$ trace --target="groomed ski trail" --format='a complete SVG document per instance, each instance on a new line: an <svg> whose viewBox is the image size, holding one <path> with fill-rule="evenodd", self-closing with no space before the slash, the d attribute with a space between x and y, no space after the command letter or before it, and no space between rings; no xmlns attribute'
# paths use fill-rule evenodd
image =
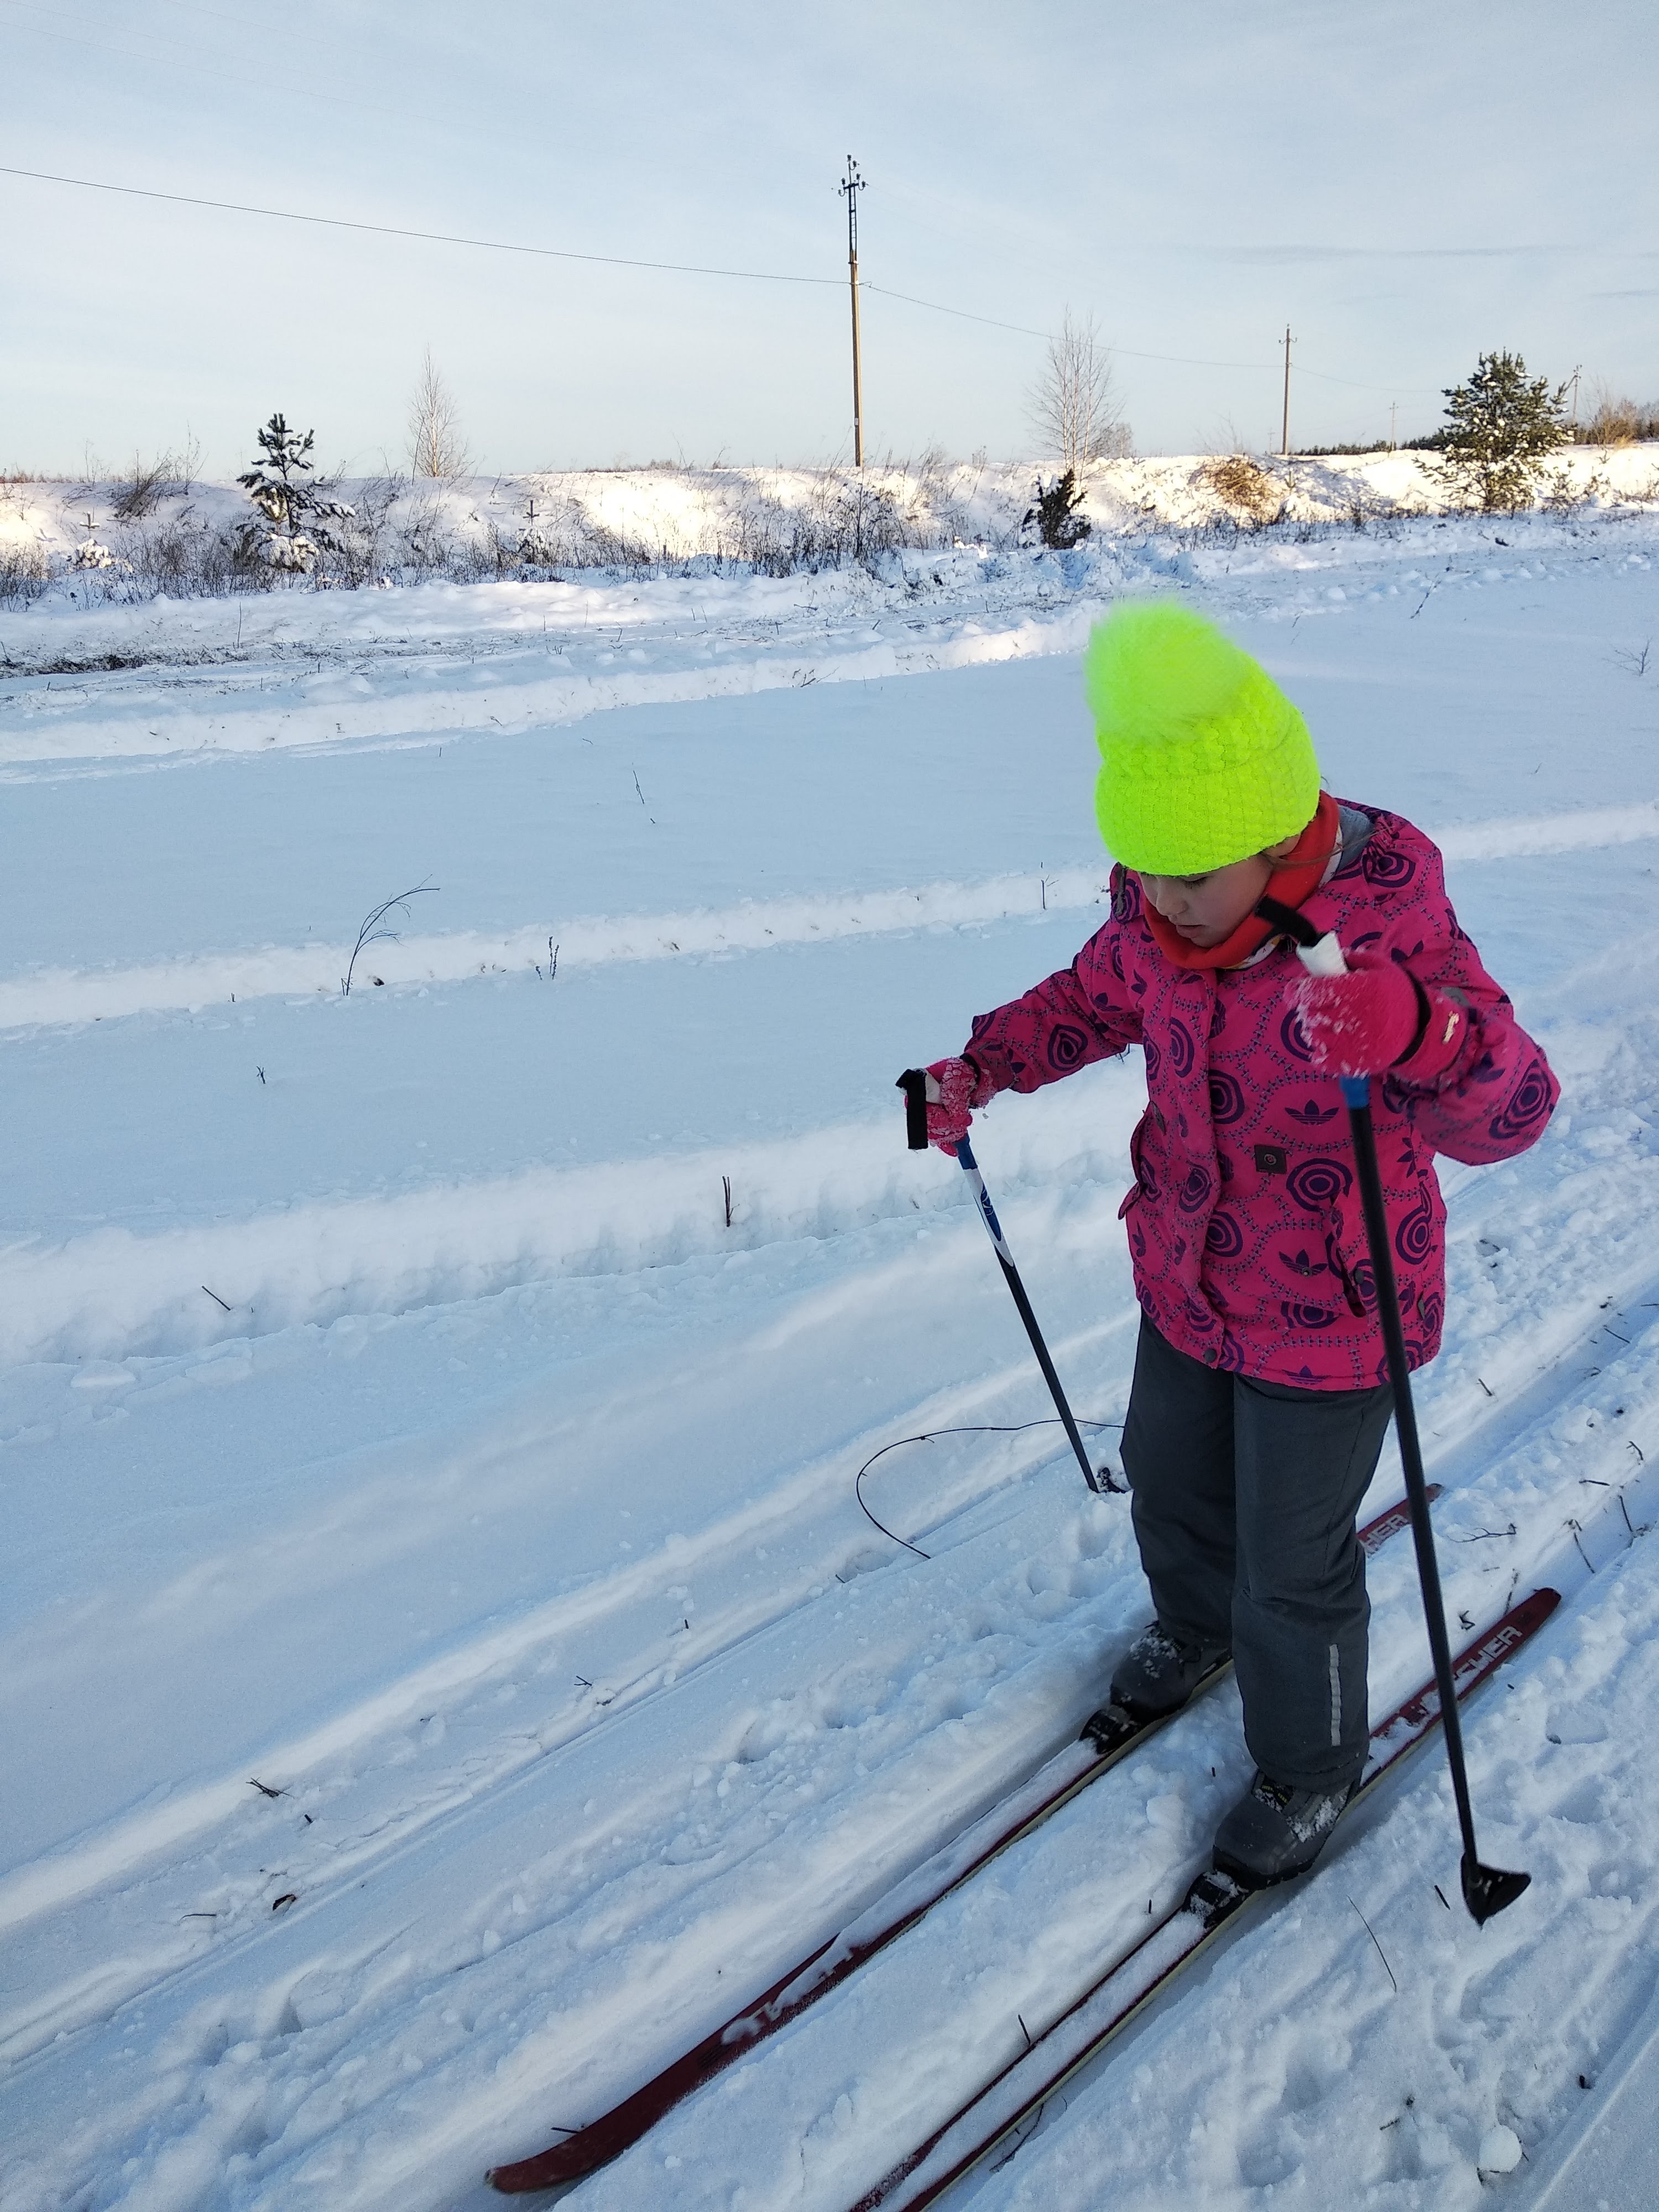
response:
<svg viewBox="0 0 1659 2212"><path fill-rule="evenodd" d="M1033 2037L1020 2016L1029 2045L988 2081L958 2113L908 2154L860 2200L853 2212L872 2212L890 2203L897 2212L917 2212L939 2201L1013 2136L1025 2122L1038 2124L1048 2099L1130 2027L1138 2014L1214 1941L1244 1920L1282 1901L1275 1888L1247 1892L1224 1876L1200 1872L1177 1905L1062 2013ZM1452 1659L1451 1678L1459 1705L1516 1656L1545 1626L1561 1601L1554 1588L1537 1587ZM1401 1762L1437 1734L1444 1709L1432 1678L1372 1729L1367 1766L1353 1800L1356 1808Z"/></svg>
<svg viewBox="0 0 1659 2212"><path fill-rule="evenodd" d="M1114 1985L1119 1965L1139 1955L1146 1931L1168 1926L1206 1858L1213 1823L1250 1774L1237 1738L1237 1702L1212 1695L1177 1722L1186 1757L1170 1757L1176 1734L1127 1760L973 1886L956 1897L781 2037L741 2060L656 2133L564 2199L586 2212L606 2212L632 2202L671 2159L681 2204L712 2208L741 2185L758 2202L830 2209L933 2203L928 2180L969 2182L958 2158L979 2154L1030 2118L1077 2064L1091 2062L1093 2033L1135 2012L1154 1981L1188 1947L1155 1935L1145 1980ZM1581 1476L1595 1506L1535 1531L1504 1577L1486 1622L1453 1629L1456 1649L1481 1642L1515 1599L1538 1587L1565 1590L1571 1616L1659 1510L1659 1476L1640 1472L1615 1487ZM1468 1723L1485 1855L1497 1864L1529 1866L1525 1849L1480 1789L1505 1730L1488 1702ZM1432 1900L1437 1878L1455 1913L1459 1844L1449 1794L1437 1769L1398 1782L1436 1802L1438 1828L1418 1869L1423 1892ZM1374 1645L1388 1682L1419 1679L1425 1652L1408 1588L1373 1618ZM1390 1815L1393 1787L1346 1818L1310 1881L1328 1887ZM985 2125L957 2135L911 2178L906 2163L1006 2069L1011 2087ZM1048 2027L1066 2021L1097 1981L1103 1990L1080 2042L1051 2070L1039 2054ZM1373 1709L1389 1712L1420 1694L1419 1687L1373 1692ZM1133 2051L1120 2045L1100 2063L1133 2067ZM1246 1917L1229 1940L1248 1947L1257 1933ZM1279 2016L1271 1995L1259 1998L1263 2025ZM1202 1990L1180 2000L1202 2022ZM1659 1420L1659 1395L1641 1408L1649 1427ZM1548 1636L1531 1665L1547 1665Z"/></svg>
<svg viewBox="0 0 1659 2212"><path fill-rule="evenodd" d="M147 1571L132 1611L36 1620L6 1659L95 1721L94 1659L117 1693L167 1622L200 1615L207 1666L260 1656L245 1679L258 1750L196 1749L137 1773L116 1821L63 1832L17 1870L75 1876L15 1989L41 2008L9 2086L7 2193L23 2206L459 2205L516 2127L529 2145L585 2030L613 2077L660 2027L720 2017L720 1965L771 1907L773 1942L819 1844L865 1844L857 1790L960 1772L959 1744L986 1717L1006 1739L1086 1698L1143 1601L1115 1525L1103 1550L1064 1457L964 1439L959 1458L890 1456L876 1501L906 1534L944 1530L939 1609L908 1561L834 1581L869 1532L841 1488L869 1448L959 1409L1041 1412L975 1227L884 1177L890 1131L870 1113L857 1174L800 1119L760 1123L757 1147L783 1142L773 1210L720 1221L720 1147L689 1164L666 1225L621 1206L629 1159L574 1206L567 1182L514 1244L510 1187L482 1267L465 1237L486 1170L457 1172L449 1216L349 1206L296 1176L276 1197L337 1242L309 1277L254 1202L220 1209L215 1257L251 1263L232 1285L167 1239L214 1209L194 1182L95 1268L96 1185L29 1365L8 1375L4 1462L33 1511L35 1451L96 1542L155 1529L64 1445L89 1432L203 1456L249 1527L167 1580ZM1344 1844L1370 1873L1353 1892L1401 1977L1400 1998L1345 1895L1303 1902L1212 1960L1200 2008L1182 1996L1139 2026L1103 2103L1079 2088L988 2189L989 2202L1140 2212L1146 2172L1168 2170L1174 2203L1251 2208L1266 2187L1339 2202L1352 2181L1319 2164L1321 2121L1338 2113L1389 2207L1478 2204L1476 2118L1513 2120L1531 2150L1575 2107L1634 2003L1653 1922L1642 1776L1620 1744L1652 1702L1639 1644L1659 1624L1644 1546L1601 1571L1509 1689L1475 1784L1479 1808L1522 1836L1511 1854L1567 1898L1559 1927L1470 1951L1417 1875L1450 1818L1431 1780ZM1450 1171L1454 1328L1422 1401L1449 1560L1482 1618L1582 1465L1584 1500L1655 1444L1651 1420L1653 970L1638 929L1650 855L1636 840L1530 866L1468 862L1455 896L1482 940L1508 915L1503 972L1571 1082L1561 1124L1521 1174ZM1341 783L1437 819L1540 821L1571 807L1650 813L1652 694L1610 657L1645 637L1650 600L1590 592L1593 562L1629 568L1608 528L1571 579L1515 583L1535 553L1477 555L1425 570L1384 640L1437 726L1432 804L1403 749ZM986 1163L1080 1410L1121 1413L1132 1323L1109 1218L1127 1176L1113 1117L1026 1141L1050 1102L1084 1097L1082 1079L989 1121ZM619 1351L582 1415L638 1414L592 1480L708 1551L693 1583L648 1544L568 1578L536 1498L580 1431L551 1414L605 1335ZM1259 569L1227 588L1270 613L1285 680L1351 702L1375 749L1387 687L1351 650L1357 606L1320 608L1325 571L1285 580ZM767 1421L755 1346L704 1322L773 1309L777 1412L816 1408L755 1451L752 1485L696 1522L672 1484L721 1444L695 1402L704 1370L732 1396L732 1445ZM423 1646L422 1544L465 1540L447 1495L525 1522L523 1577L459 1606ZM382 1678L316 1686L305 1656L379 1579L408 1586L413 1626ZM1522 647L1533 617L1584 696L1446 690L1482 619ZM506 1350L556 1370L544 1402L497 1407L416 1387ZM11 1069L76 1054L88 1095L124 1066L102 1025L7 1041ZM632 2171L636 2212L688 2201L696 2152L678 2117ZM943 1366L916 1320L929 1293L968 1316L989 1395ZM408 1401L363 1483L343 1376ZM775 2201L791 2205L844 2096L861 2119L852 2071L809 2114ZM724 912L757 882L689 895L679 880L624 894L629 913ZM87 929L54 963L81 975L168 953ZM388 1140L379 1094L343 1086L336 1114L375 1172ZM10 772L67 808L98 789L109 760ZM334 883L319 941L419 869L380 875ZM145 1826L199 1783L225 1793L186 1836ZM533 990L490 978L454 991L520 1025ZM743 1540L751 1508L798 1481L823 1498ZM615 1375L662 1359L671 1394L635 1409ZM219 769L142 770L185 811ZM1199 1750L1158 1773L1140 1804L1181 1796ZM194 1018L159 1017L155 1049L184 1058ZM236 940L210 924L178 938L182 962ZM1503 726L1504 785L1490 777L1482 716ZM99 680L64 706L96 738ZM935 941L894 933L896 980ZM590 969L608 980L675 968L667 957ZM1628 732L1629 760L1592 751L1591 729ZM787 1682L762 1671L812 1623ZM841 959L805 941L765 967ZM265 1756L311 1743L325 1755L267 1771ZM884 1282L919 1227L921 1270ZM892 1381L879 1341L930 1382ZM808 1342L836 1402L808 1394ZM280 1481L295 1491L289 1518L262 1510ZM80 1852L117 1846L89 1887ZM1003 855L976 854L963 879L988 880ZM249 943L289 941L261 915ZM750 2142L787 2136L781 2111Z"/></svg>
<svg viewBox="0 0 1659 2212"><path fill-rule="evenodd" d="M507 2194L541 2190L597 2168L638 2138L678 2102L760 2041L775 2033L919 1922L924 1915L1134 1752L1144 1747L1175 1715L1134 1725L1114 1711L1092 1714L1081 1738L1048 1759L1024 1785L1012 1789L984 1814L835 1936L787 1970L769 1989L626 2099L540 2155L490 2172L492 2185ZM1408 1528L1409 1510L1403 1499L1361 1527L1358 1539L1369 1559ZM1231 1662L1219 1662L1195 1686L1194 1696L1207 1691L1226 1674ZM1438 1486L1428 1486L1430 1503L1440 1494Z"/></svg>

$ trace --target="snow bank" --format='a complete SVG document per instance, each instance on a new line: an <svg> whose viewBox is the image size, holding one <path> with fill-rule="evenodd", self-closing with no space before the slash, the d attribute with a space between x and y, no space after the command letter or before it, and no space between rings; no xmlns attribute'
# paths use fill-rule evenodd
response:
<svg viewBox="0 0 1659 2212"><path fill-rule="evenodd" d="M390 477L330 481L330 495L356 508L319 579L355 586L441 576L465 580L592 569L635 573L690 567L778 576L879 561L906 548L934 552L969 544L1004 554L1033 536L1027 526L1040 462L951 462L930 453L866 468L650 468L433 481ZM19 478L0 483L0 556L6 593L23 599L46 586L85 603L232 590L258 596L259 575L235 565L230 548L252 509L234 483L69 483ZM1083 513L1100 538L1374 523L1394 517L1443 515L1462 508L1432 454L1409 451L1333 458L1174 456L1101 461L1088 470ZM1540 477L1538 505L1592 509L1659 500L1659 448L1565 447Z"/></svg>
<svg viewBox="0 0 1659 2212"><path fill-rule="evenodd" d="M121 1358L167 1352L361 1313L398 1311L483 1297L549 1275L622 1273L675 1265L698 1253L747 1249L781 1240L824 1237L880 1218L963 1205L957 1178L941 1177L935 1156L905 1153L891 1116L788 1139L520 1175L337 1205L297 1205L281 1212L149 1236L106 1227L46 1251L22 1239L0 1252L0 1364ZM1120 1109L1102 1117L1098 1095L1052 1094L1030 1107L999 1151L1009 1188L1057 1175L1117 1176L1136 1108L1126 1089ZM732 1225L724 1218L727 1182L733 1194Z"/></svg>
<svg viewBox="0 0 1659 2212"><path fill-rule="evenodd" d="M0 691L0 760L12 763L236 752L349 741L354 744L431 743L467 733L558 727L601 711L805 689L820 682L866 682L1079 650L1119 573L1112 562L1091 562L1068 589L1061 563L1024 562L1012 587L972 556L934 566L925 597L863 575L730 593L727 607L708 607L708 589L672 580L629 590L545 585L413 586L408 592L322 599L320 621L296 620L292 596L258 603L266 623L242 622L242 606L210 602L218 620L193 626L248 633L246 646L157 650L146 643L159 625L154 608L34 609L14 627L19 654L33 647L39 683ZM182 660L213 672L192 694L150 668ZM119 629L136 633L115 662L137 672L112 683L99 644ZM392 662L386 684L370 681L369 660ZM824 620L832 592L842 621ZM306 616L319 603L307 595L298 603Z"/></svg>

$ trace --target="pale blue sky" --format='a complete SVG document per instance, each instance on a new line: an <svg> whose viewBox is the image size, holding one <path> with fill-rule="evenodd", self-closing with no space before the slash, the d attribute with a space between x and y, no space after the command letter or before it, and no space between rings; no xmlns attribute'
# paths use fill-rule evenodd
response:
<svg viewBox="0 0 1659 2212"><path fill-rule="evenodd" d="M1297 441L1386 435L1395 397L1401 434L1439 419L1438 392L1487 348L1517 347L1536 369L1659 397L1659 249L1650 218L1659 86L1650 0L1376 0L1363 9L1326 0L817 0L434 4L434 0L0 0L5 165L126 185L582 252L797 273L829 284L766 283L602 267L352 234L0 176L0 465L79 470L87 448L112 462L198 434L209 474L246 464L253 427L276 408L316 430L320 457L359 471L403 457L407 396L428 343L455 393L480 466L492 471L653 459L820 461L850 444L844 216L835 187L849 150L863 167L862 271L867 282L1043 331L1070 306L1099 317L1141 451L1277 441L1279 333L1297 331L1291 430ZM1041 340L868 295L865 305L866 447L1030 452L1025 405ZM1183 367L1129 350L1235 365Z"/></svg>

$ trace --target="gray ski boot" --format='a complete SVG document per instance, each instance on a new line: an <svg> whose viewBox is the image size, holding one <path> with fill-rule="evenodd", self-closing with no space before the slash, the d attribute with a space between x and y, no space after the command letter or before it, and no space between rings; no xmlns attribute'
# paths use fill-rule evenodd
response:
<svg viewBox="0 0 1659 2212"><path fill-rule="evenodd" d="M1136 1731L1178 1711L1202 1683L1224 1668L1229 1656L1226 1645L1189 1644L1174 1637L1155 1621L1142 1632L1114 1672L1107 1705L1091 1717L1081 1734L1103 1753L1114 1750Z"/></svg>
<svg viewBox="0 0 1659 2212"><path fill-rule="evenodd" d="M1250 1790L1224 1816L1217 1831L1213 1850L1214 1866L1248 1889L1260 1889L1298 1875L1312 1866L1358 1786L1357 1780L1326 1791L1298 1790L1273 1782L1258 1769Z"/></svg>

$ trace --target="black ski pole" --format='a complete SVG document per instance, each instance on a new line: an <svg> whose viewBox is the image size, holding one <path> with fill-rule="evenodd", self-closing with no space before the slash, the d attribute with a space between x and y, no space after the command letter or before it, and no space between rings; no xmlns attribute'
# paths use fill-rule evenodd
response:
<svg viewBox="0 0 1659 2212"><path fill-rule="evenodd" d="M1339 1078L1349 1119L1408 1502L1426 1626L1433 1659L1448 1758L1462 1838L1462 1887L1466 1906L1477 1923L1483 1923L1511 1905L1530 1884L1530 1874L1487 1868L1479 1858L1446 1622L1370 1106L1370 1078ZM1334 932L1322 935L1298 912L1265 896L1255 911L1296 941L1302 963L1310 974L1328 975L1346 972Z"/></svg>
<svg viewBox="0 0 1659 2212"><path fill-rule="evenodd" d="M1104 1487L1091 1463L1076 1423L965 1134L957 1144L957 1158L969 1180L975 1204L1056 1407L1061 1422L1090 1489L1099 1495ZM926 1071L912 1068L901 1076L896 1086L905 1092L908 1148L915 1152L927 1148Z"/></svg>

